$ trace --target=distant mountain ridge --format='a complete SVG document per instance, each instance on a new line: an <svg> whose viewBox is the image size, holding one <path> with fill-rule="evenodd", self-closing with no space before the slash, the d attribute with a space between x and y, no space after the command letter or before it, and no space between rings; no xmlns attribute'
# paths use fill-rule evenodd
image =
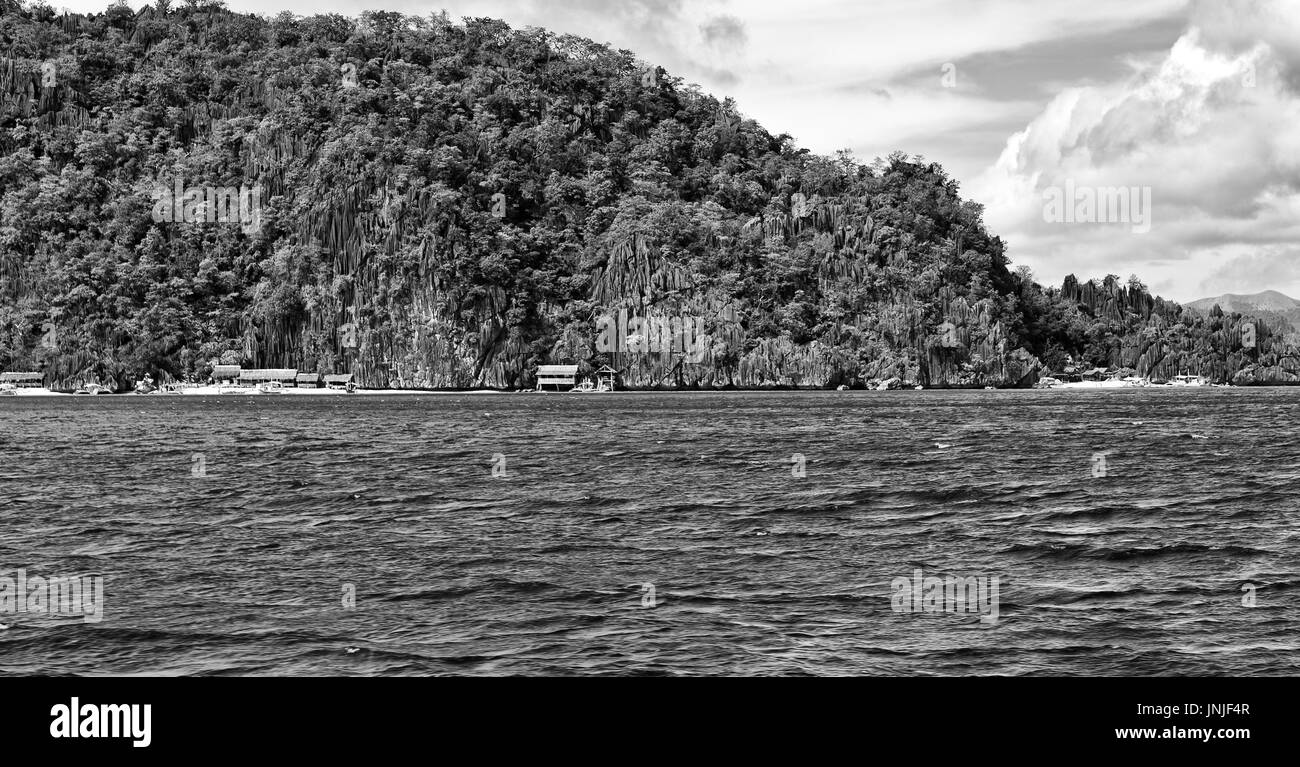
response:
<svg viewBox="0 0 1300 767"><path fill-rule="evenodd" d="M1217 305L1226 313L1237 313L1259 317L1266 320L1282 320L1291 326L1287 331L1294 332L1300 330L1300 301L1274 290L1267 290L1252 294L1224 294L1217 297L1205 298L1187 303L1185 307L1206 315Z"/></svg>
<svg viewBox="0 0 1300 767"><path fill-rule="evenodd" d="M1300 310L1300 302L1275 290L1267 290L1252 294L1224 294L1217 297L1199 299L1188 303L1187 307L1201 311L1209 311L1217 303L1224 312L1238 312L1245 313L1256 310L1263 310L1281 312Z"/></svg>

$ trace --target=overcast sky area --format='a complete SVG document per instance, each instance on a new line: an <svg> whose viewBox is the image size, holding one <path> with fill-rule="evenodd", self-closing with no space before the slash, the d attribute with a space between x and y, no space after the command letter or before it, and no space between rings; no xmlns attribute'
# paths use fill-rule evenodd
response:
<svg viewBox="0 0 1300 767"><path fill-rule="evenodd" d="M802 0L357 0L226 0L232 10L272 15L284 10L305 14L385 9L426 16L444 8L452 17L483 16L580 35L627 49L720 97L733 96L743 114L821 154L848 147L864 162L898 149L939 162L960 182L964 196L986 205L987 225L1007 242L1012 263L1029 265L1041 283L1056 284L1069 272L1082 278L1137 274L1157 293L1178 300L1273 289L1300 298L1300 0ZM1149 232L1131 222L1081 223L1044 220L1045 192L1070 189L1150 188ZM49 0L54 7L100 13L108 0Z"/></svg>

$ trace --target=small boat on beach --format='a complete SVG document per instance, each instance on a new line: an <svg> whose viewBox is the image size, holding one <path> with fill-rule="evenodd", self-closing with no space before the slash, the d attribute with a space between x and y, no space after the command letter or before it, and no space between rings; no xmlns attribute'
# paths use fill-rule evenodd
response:
<svg viewBox="0 0 1300 767"><path fill-rule="evenodd" d="M610 393L615 391L615 378L617 371L607 365L596 371L595 381L585 380L580 384L570 389L568 393Z"/></svg>
<svg viewBox="0 0 1300 767"><path fill-rule="evenodd" d="M261 395L280 395L284 393L284 385L278 381L267 381L257 385L253 393Z"/></svg>
<svg viewBox="0 0 1300 767"><path fill-rule="evenodd" d="M72 393L75 395L106 395L114 393L110 388L95 383L91 383L78 388Z"/></svg>
<svg viewBox="0 0 1300 767"><path fill-rule="evenodd" d="M568 393L578 393L582 394L591 393L601 393L612 392L613 390L602 383L600 386L589 381L584 381L580 384L570 389Z"/></svg>

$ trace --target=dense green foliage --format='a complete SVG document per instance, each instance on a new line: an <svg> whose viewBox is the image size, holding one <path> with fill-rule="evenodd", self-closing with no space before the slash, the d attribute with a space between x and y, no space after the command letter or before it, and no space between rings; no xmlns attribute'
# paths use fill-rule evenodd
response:
<svg viewBox="0 0 1300 767"><path fill-rule="evenodd" d="M612 363L626 385L833 385L891 378L931 385L1029 385L1042 372L1069 364L1128 366L1163 377L1187 369L1226 377L1252 366L1278 366L1281 339L1261 326L1256 349L1242 349L1240 315L1200 317L1114 279L1046 291L1008 265L1002 244L939 166L899 154L864 166L848 155L818 157L743 117L735 107L607 45L484 19L415 18L387 12L269 19L227 12L217 3L112 8L94 16L58 15L48 7L0 0L0 370L41 370L56 385L93 376L127 386L137 375L205 376L214 362L356 373L367 386L527 386L537 364L577 362L586 370ZM708 351L698 363L666 351L602 351L596 344L600 316L621 311L633 316L703 316ZM261 211L256 227L202 220L203 207L178 207L186 221L157 220L157 190L178 187L254 189Z"/></svg>

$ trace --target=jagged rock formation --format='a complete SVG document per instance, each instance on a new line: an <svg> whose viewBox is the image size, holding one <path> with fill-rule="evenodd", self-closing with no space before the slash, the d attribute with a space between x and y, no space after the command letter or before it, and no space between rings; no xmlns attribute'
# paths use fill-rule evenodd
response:
<svg viewBox="0 0 1300 767"><path fill-rule="evenodd" d="M1294 383L1294 350L1285 343L1284 334L1290 327L1275 328L1262 319L1224 312L1216 305L1204 317L1175 303L1150 296L1134 279L1126 288L1112 276L1103 281L1080 283L1072 276L1066 280L1059 296L1066 302L1073 304L1096 320L1090 331L1094 339L1089 364L1108 365L1115 368L1133 368L1137 375L1161 382L1185 374L1204 376L1214 381L1241 384Z"/></svg>

